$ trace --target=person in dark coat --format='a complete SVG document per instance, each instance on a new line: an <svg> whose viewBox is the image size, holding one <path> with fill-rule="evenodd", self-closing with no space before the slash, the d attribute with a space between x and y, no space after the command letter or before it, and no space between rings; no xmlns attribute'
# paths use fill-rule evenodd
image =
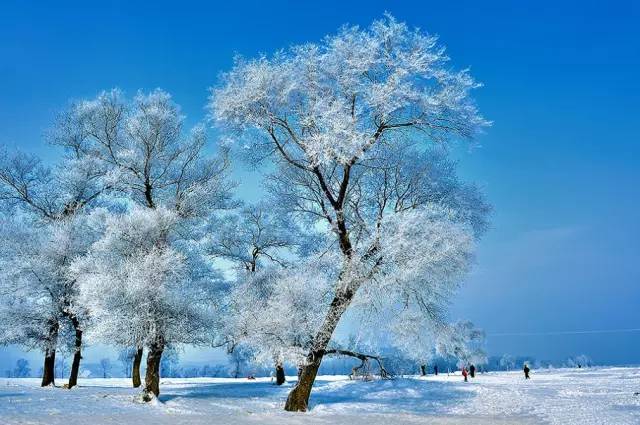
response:
<svg viewBox="0 0 640 425"><path fill-rule="evenodd" d="M469 372L471 378L473 378L475 377L475 373L476 369L475 365L471 364L473 365L470 365Z"/></svg>
<svg viewBox="0 0 640 425"><path fill-rule="evenodd" d="M434 365L434 373L437 377L438 373L438 366L436 365Z"/></svg>
<svg viewBox="0 0 640 425"><path fill-rule="evenodd" d="M276 383L277 385L281 385L285 383L286 381L285 372L283 366L279 362L276 366Z"/></svg>
<svg viewBox="0 0 640 425"><path fill-rule="evenodd" d="M530 371L530 369L527 364L524 364L523 370L525 375L525 379L530 379L529 373Z"/></svg>

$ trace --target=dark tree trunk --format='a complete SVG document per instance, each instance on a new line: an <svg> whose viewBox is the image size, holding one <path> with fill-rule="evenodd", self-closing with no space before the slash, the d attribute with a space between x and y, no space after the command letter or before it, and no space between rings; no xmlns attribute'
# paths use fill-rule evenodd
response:
<svg viewBox="0 0 640 425"><path fill-rule="evenodd" d="M427 372L426 371L426 365L422 364L420 367L421 371L421 375L424 376L426 376Z"/></svg>
<svg viewBox="0 0 640 425"><path fill-rule="evenodd" d="M342 316L350 304L359 285L351 285L351 282L339 282L342 289L338 289L326 315L323 323L318 332L312 340L311 347L301 371L300 376L296 385L289 394L285 406L285 411L307 412L310 394L325 352L336 328ZM352 247L346 225L343 209L344 202L349 180L351 164L344 166L344 174L337 199L333 197L324 180L318 166L314 167L313 171L316 175L321 186L336 212L336 225L340 248L345 259L351 259L352 253Z"/></svg>
<svg viewBox="0 0 640 425"><path fill-rule="evenodd" d="M48 340L49 346L45 351L45 356L43 368L43 375L41 384L42 388L51 385L55 385L55 361L57 341L58 337L59 324L56 319L50 323Z"/></svg>
<svg viewBox="0 0 640 425"><path fill-rule="evenodd" d="M77 385L77 381L79 372L80 364L82 357L81 353L82 343L82 337L83 333L80 327L80 323L76 316L71 314L67 317L69 317L71 321L75 331L74 350L74 355L71 368L68 385L66 387L70 389Z"/></svg>
<svg viewBox="0 0 640 425"><path fill-rule="evenodd" d="M141 386L141 382L140 369L143 353L143 348L138 348L134 354L132 370L132 378L133 388L137 388Z"/></svg>
<svg viewBox="0 0 640 425"><path fill-rule="evenodd" d="M310 352L307 356L306 363L302 368L297 384L291 391L288 396L285 406L285 411L295 411L304 412L308 410L308 404L311 391L313 385L327 347L343 313L345 312L353 297L354 292L348 289L338 292L333 300L322 325L319 331L314 338Z"/></svg>
<svg viewBox="0 0 640 425"><path fill-rule="evenodd" d="M299 379L296 385L289 394L285 406L285 410L292 411L304 412L308 410L308 405L310 394L324 354L321 350L315 353L310 353L307 359L307 363L302 368Z"/></svg>
<svg viewBox="0 0 640 425"><path fill-rule="evenodd" d="M275 369L276 373L276 383L277 385L281 385L285 383L286 382L285 373L283 366L281 364L277 364Z"/></svg>
<svg viewBox="0 0 640 425"><path fill-rule="evenodd" d="M79 372L80 364L82 357L81 353L82 339L82 331L76 328L75 333L75 349L69 378L68 387L70 389L77 385L77 381Z"/></svg>
<svg viewBox="0 0 640 425"><path fill-rule="evenodd" d="M161 358L164 348L164 343L161 342L152 344L149 348L147 358L147 365L145 379L145 387L143 391L143 400L147 402L152 400L155 397L159 396L160 392L159 388L160 374L160 368Z"/></svg>
<svg viewBox="0 0 640 425"><path fill-rule="evenodd" d="M43 375L42 379L41 386L44 387L51 385L55 385L54 379L55 377L55 358L56 352L55 348L53 349L46 349L43 370Z"/></svg>

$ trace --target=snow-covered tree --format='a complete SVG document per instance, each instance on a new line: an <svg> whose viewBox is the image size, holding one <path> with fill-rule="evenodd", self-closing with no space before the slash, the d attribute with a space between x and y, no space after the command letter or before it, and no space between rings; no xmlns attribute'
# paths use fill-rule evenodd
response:
<svg viewBox="0 0 640 425"><path fill-rule="evenodd" d="M172 346L168 346L164 351L160 365L160 375L167 377L175 377L179 376L179 360L180 358L178 349Z"/></svg>
<svg viewBox="0 0 640 425"><path fill-rule="evenodd" d="M16 361L16 365L13 371L13 377L17 378L21 378L30 377L31 375L31 369L29 366L29 362L27 359L21 358Z"/></svg>
<svg viewBox="0 0 640 425"><path fill-rule="evenodd" d="M230 366L228 371L231 377L238 379L242 373L246 368L253 356L253 355L247 345L239 345L233 349L230 353Z"/></svg>
<svg viewBox="0 0 640 425"><path fill-rule="evenodd" d="M477 366L487 364L487 356L484 350L485 335L483 331L475 327L473 323L468 321L462 321L449 325L436 335L436 354L441 357L456 359L458 367L473 365Z"/></svg>
<svg viewBox="0 0 640 425"><path fill-rule="evenodd" d="M228 160L223 150L216 156L205 156L206 131L202 125L197 125L188 132L184 131L184 116L169 94L159 89L147 94L140 92L131 100L126 99L118 89L100 93L95 99L76 102L60 117L50 139L82 158L90 158L104 167L109 165L115 191L119 190L138 204L151 208L161 205L178 211L181 216L200 216L229 203L233 185L228 178Z"/></svg>
<svg viewBox="0 0 640 425"><path fill-rule="evenodd" d="M323 249L336 267L328 299L311 299L322 318L312 333L300 379L289 395L285 409L306 411L313 382L339 321L352 304L375 306L414 304L425 315L441 321L442 293L457 285L471 263L474 238L480 234L487 207L471 186L446 195L429 184L428 144L436 142L442 146L454 139L471 139L487 122L479 115L469 93L478 86L466 71L454 72L436 38L412 29L388 16L365 29L350 26L316 44L310 43L254 60L238 59L233 69L224 76L220 86L212 91L210 106L214 120L241 138L254 159L272 159L275 170L267 179L269 190L294 220L305 221L308 228L326 228Z"/></svg>
<svg viewBox="0 0 640 425"><path fill-rule="evenodd" d="M394 336L392 343L397 348L408 358L412 360L419 366L422 375L426 375L426 369L428 364L437 356L436 349L436 336L441 327L435 325L419 311L406 309L394 319L383 324L391 327L391 331Z"/></svg>
<svg viewBox="0 0 640 425"><path fill-rule="evenodd" d="M593 366L593 362L591 358L584 354L568 357L564 363L568 367L588 367Z"/></svg>
<svg viewBox="0 0 640 425"><path fill-rule="evenodd" d="M0 341L41 349L45 352L42 386L51 385L54 381L55 356L60 333L70 326L70 344L74 353L68 387L75 387L80 366L83 330L86 325L86 309L78 303L76 282L67 273L73 259L84 254L92 237L84 224L87 208L91 207L107 189L109 184L105 177L105 169L88 158L70 155L58 166L54 168L44 166L37 157L21 153L13 155L3 152L0 156L0 206L12 217L3 223L1 245L4 250L0 259L1 313L6 324Z"/></svg>
<svg viewBox="0 0 640 425"><path fill-rule="evenodd" d="M263 202L259 204L246 206L238 213L225 216L213 221L210 225L209 253L213 256L231 262L236 268L235 282L228 294L224 322L221 326L227 342L228 349L233 358L233 351L239 349L257 356L254 361L265 362L264 350L272 350L270 360L275 366L278 384L284 383L283 356L279 355L284 349L273 344L264 345L261 333L266 330L261 327L260 322L268 321L267 317L258 317L260 311L269 317L272 312L265 309L274 301L274 290L273 279L287 263L295 257L294 249L300 245L299 233L294 225L285 221L282 216L272 211L277 207Z"/></svg>
<svg viewBox="0 0 640 425"><path fill-rule="evenodd" d="M82 299L89 307L96 325L91 329L90 337L124 346L135 347L146 347L148 351L144 396L145 401L159 394L159 370L163 351L168 344L203 344L212 341L209 332L219 287L219 277L198 251L197 241L190 239L189 228L184 226L178 214L163 207L147 208L134 205L129 212L107 216L104 234L91 248L90 254L73 263L72 269L80 284Z"/></svg>
<svg viewBox="0 0 640 425"><path fill-rule="evenodd" d="M244 206L238 213L226 215L214 220L209 224L210 232L209 251L210 255L227 260L240 269L240 274L245 276L245 272L256 272L263 264L278 265L283 266L286 262L286 257L297 244L295 228L271 211L274 208L266 203Z"/></svg>
<svg viewBox="0 0 640 425"><path fill-rule="evenodd" d="M101 358L99 362L100 367L102 372L102 377L105 378L110 377L110 375L112 367L111 360L108 358Z"/></svg>
<svg viewBox="0 0 640 425"><path fill-rule="evenodd" d="M111 192L135 204L124 217L111 220L105 238L96 248L95 253L112 266L121 268L122 278L130 280L133 275L148 273L138 278L149 285L148 291L161 291L145 300L143 287L138 285L127 288L109 278L94 280L92 284L106 285L106 299L117 299L132 291L131 297L135 302L127 304L128 312L121 309L108 310L98 303L93 306L104 315L110 312L121 316L112 319L125 326L120 320L127 317L133 320L121 342L134 344L133 379L134 386L140 385L139 365L145 343L149 349L147 363L146 394L158 394L158 368L164 344L171 342L161 329L146 322L154 317L161 319L163 313L149 312L137 331L132 328L146 309L161 309L163 289L172 275L177 281L175 291L191 277L201 282L194 267L200 254L196 243L204 229L204 222L215 210L232 206L231 197L232 184L228 178L228 162L224 152L217 156L205 156L204 151L206 136L203 126L197 126L187 133L183 131L184 117L169 95L161 90L155 90L148 94L140 93L130 102L117 90L102 93L94 99L76 102L59 118L57 128L52 134L52 140L83 158L89 158L107 168L113 182ZM120 251L118 255L110 256L108 249L117 248L121 245L130 248L140 264L157 265L157 269L132 269L127 252ZM137 222L149 232L150 241L128 239L127 228ZM85 262L82 271L84 278L91 273L90 265ZM178 343L187 339L172 337ZM151 210L147 215L140 207ZM185 323L181 322L175 328L179 328ZM155 224L145 221L158 220ZM125 227L117 225L120 220Z"/></svg>
<svg viewBox="0 0 640 425"><path fill-rule="evenodd" d="M316 308L318 303L326 304L325 296L331 289L330 280L334 271L331 266L309 259L295 267L275 269L271 268L256 272L239 281L233 291L233 308L230 315L226 320L241 344L250 347L254 361L263 364L282 364L286 362L299 363L303 360L310 346L311 337L321 322L324 313Z"/></svg>
<svg viewBox="0 0 640 425"><path fill-rule="evenodd" d="M504 354L499 361L499 363L500 367L509 371L515 368L515 359L512 355L508 354Z"/></svg>
<svg viewBox="0 0 640 425"><path fill-rule="evenodd" d="M118 355L118 361L121 363L122 371L125 377L130 378L132 377L132 363L134 358L136 354L136 350L130 347L126 347L128 348L123 348L119 350Z"/></svg>

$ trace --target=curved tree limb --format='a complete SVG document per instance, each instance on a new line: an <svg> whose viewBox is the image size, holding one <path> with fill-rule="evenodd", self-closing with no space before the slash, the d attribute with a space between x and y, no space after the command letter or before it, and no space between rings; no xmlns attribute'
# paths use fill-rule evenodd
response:
<svg viewBox="0 0 640 425"><path fill-rule="evenodd" d="M377 363L380 370L380 376L384 379L392 379L393 375L389 372L388 372L384 366L382 357L348 350L336 349L329 349L324 351L324 355L333 355L348 356L358 358L362 363L358 366L354 368L354 371L358 370L364 367L369 360L373 360Z"/></svg>

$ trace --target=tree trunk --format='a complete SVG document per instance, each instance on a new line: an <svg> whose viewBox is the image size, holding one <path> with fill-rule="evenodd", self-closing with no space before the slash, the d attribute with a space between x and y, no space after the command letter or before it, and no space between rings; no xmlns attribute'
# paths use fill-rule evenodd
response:
<svg viewBox="0 0 640 425"><path fill-rule="evenodd" d="M285 406L285 411L296 411L303 412L307 411L310 393L327 347L337 326L342 315L346 310L349 305L354 294L352 290L347 289L339 291L332 301L331 305L323 323L319 331L314 338L311 349L307 357L307 362L303 366L297 384L291 391L288 396Z"/></svg>
<svg viewBox="0 0 640 425"><path fill-rule="evenodd" d="M77 318L73 317L72 316L71 321L76 332L75 346L75 350L73 353L73 361L71 364L71 373L69 376L69 384L66 386L70 389L78 385L78 374L80 371L80 361L82 358L82 331L80 328L80 323Z"/></svg>
<svg viewBox="0 0 640 425"><path fill-rule="evenodd" d="M75 349L71 369L68 385L69 390L70 389L77 385L77 381L79 372L80 362L82 358L81 352L82 340L82 330L75 328Z"/></svg>
<svg viewBox="0 0 640 425"><path fill-rule="evenodd" d="M159 396L160 392L159 387L161 358L164 348L164 344L162 343L155 343L150 346L147 357L147 365L145 379L145 386L142 399L146 402L150 401L155 397Z"/></svg>
<svg viewBox="0 0 640 425"><path fill-rule="evenodd" d="M43 375L42 379L41 386L44 387L51 385L55 385L54 379L55 375L55 358L56 352L55 348L51 349L46 349L43 370Z"/></svg>
<svg viewBox="0 0 640 425"><path fill-rule="evenodd" d="M140 367L142 359L143 353L143 348L138 348L135 353L134 356L132 370L132 378L133 388L137 388L141 386Z"/></svg>
<svg viewBox="0 0 640 425"><path fill-rule="evenodd" d="M421 375L424 376L426 376L427 372L426 374L426 365L422 364L420 367L421 371Z"/></svg>
<svg viewBox="0 0 640 425"><path fill-rule="evenodd" d="M283 366L281 364L277 364L275 369L276 373L276 383L277 385L281 385L285 383L286 382L285 373Z"/></svg>
<svg viewBox="0 0 640 425"><path fill-rule="evenodd" d="M315 353L310 353L307 359L307 364L304 365L301 372L300 377L296 385L291 391L288 396L285 406L285 411L294 411L303 412L307 411L310 394L319 368L321 364L323 356L322 350Z"/></svg>
<svg viewBox="0 0 640 425"><path fill-rule="evenodd" d="M57 320L50 322L48 341L48 346L45 351L45 356L43 368L43 375L41 384L42 388L51 385L55 385L55 361L57 341L58 337L59 324Z"/></svg>

